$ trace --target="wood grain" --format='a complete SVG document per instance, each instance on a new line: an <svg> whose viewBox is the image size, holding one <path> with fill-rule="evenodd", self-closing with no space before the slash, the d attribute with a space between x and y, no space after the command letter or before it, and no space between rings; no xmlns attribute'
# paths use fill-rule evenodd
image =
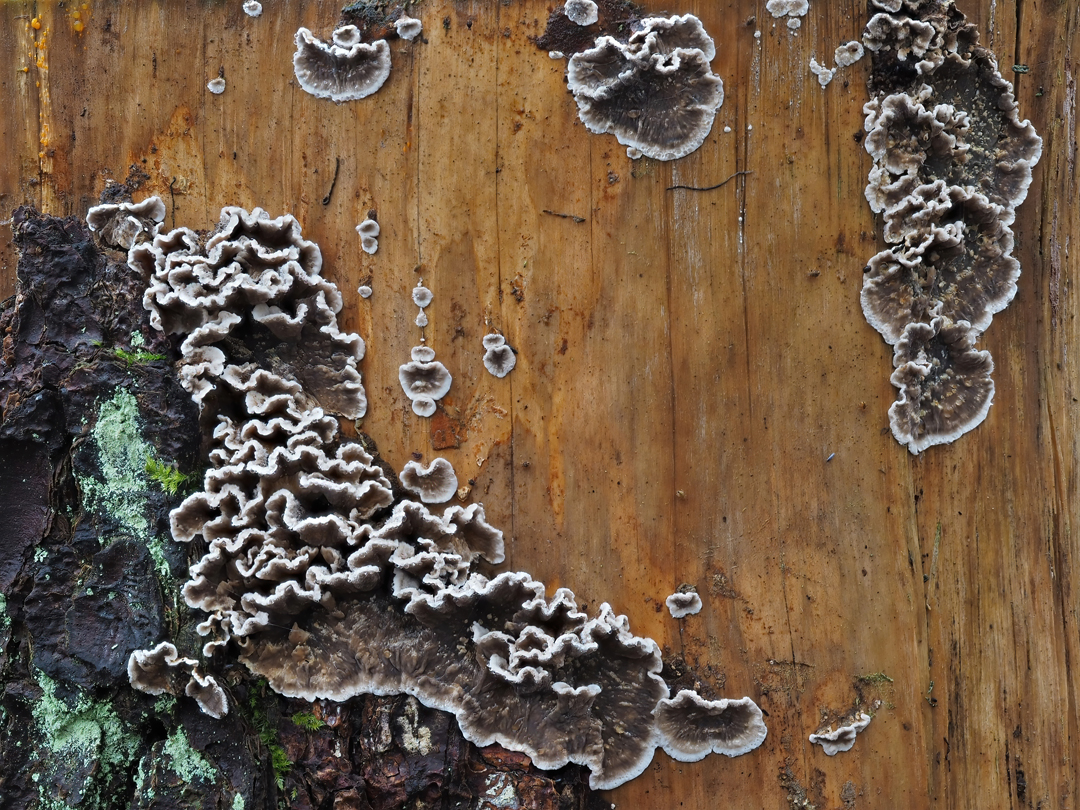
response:
<svg viewBox="0 0 1080 810"><path fill-rule="evenodd" d="M292 34L302 24L325 36L339 17L333 2L269 4L259 20L243 16L239 3L177 2L91 3L84 33L75 33L70 6L13 1L0 5L1 205L32 203L51 213L84 215L109 179L124 181L132 165L150 175L137 196L158 193L169 206L167 224L212 228L221 205L234 204L296 214L345 294L344 324L369 341L363 368L372 408L361 425L397 470L415 453L446 456L508 539L508 565L573 590L592 607L608 600L720 695L753 697L768 712L769 736L761 750L734 760L676 764L660 754L645 775L609 795L617 807L1076 808L1080 754L1077 523L1078 327L1072 289L1080 271L1071 240L1078 237L1074 47L1080 47L1078 7L1065 1L981 0L960 3L1016 84L1020 106L1045 139L1045 153L1015 227L1023 273L1016 301L995 318L982 343L995 357L997 397L986 423L954 444L911 456L888 433L890 350L862 317L858 299L863 265L878 248L878 226L861 195L870 161L859 143L868 62L845 69L823 90L806 66L859 34L868 16L863 2L816 0L797 36L749 0L687 3L715 38L727 98L702 149L673 164L628 159L613 137L592 135L579 123L558 62L534 47L551 7L532 0L424 0L424 42L392 42L394 70L384 89L363 102L335 105L300 92L291 74ZM421 276L436 295L424 337L455 377L440 418L422 421L411 413L396 372L420 337L409 292ZM877 714L852 751L830 759L806 740L822 719L859 703ZM499 381L482 369L480 338L499 329L519 352L516 371ZM706 597L702 614L677 622L657 607L684 581ZM354 228L373 209L383 227L378 254L362 254ZM10 227L0 228L0 295L15 289ZM714 192L667 190L671 185L710 186L739 171L748 171ZM204 89L221 66L228 86L220 97ZM359 299L359 283L371 283L373 298Z"/></svg>

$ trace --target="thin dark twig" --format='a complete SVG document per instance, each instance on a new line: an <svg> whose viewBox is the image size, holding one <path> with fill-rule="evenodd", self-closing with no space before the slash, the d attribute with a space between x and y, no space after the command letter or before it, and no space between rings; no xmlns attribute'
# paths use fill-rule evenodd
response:
<svg viewBox="0 0 1080 810"><path fill-rule="evenodd" d="M750 169L736 172L723 181L715 185L707 187L694 187L683 185L675 185L667 188L668 191L678 189L694 191L711 191L722 187L737 176L751 174Z"/></svg>
<svg viewBox="0 0 1080 810"><path fill-rule="evenodd" d="M340 167L340 157L335 157L335 171L328 191L322 200L322 204L325 206L329 204L337 181Z"/></svg>
<svg viewBox="0 0 1080 810"><path fill-rule="evenodd" d="M586 219L582 217L570 214L554 212L550 210L544 209L542 213L562 218L572 219L576 223L582 223L586 222Z"/></svg>

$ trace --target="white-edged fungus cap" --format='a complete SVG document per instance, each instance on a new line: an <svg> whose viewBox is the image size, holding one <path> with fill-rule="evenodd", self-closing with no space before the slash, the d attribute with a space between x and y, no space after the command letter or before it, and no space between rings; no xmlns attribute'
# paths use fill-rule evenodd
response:
<svg viewBox="0 0 1080 810"><path fill-rule="evenodd" d="M626 45L609 36L598 37L594 46L570 57L567 69L568 86L575 98L581 120L592 133L613 133L622 145L635 148L653 159L673 160L691 153L701 145L711 129L716 112L723 102L723 83L711 70L709 63L715 54L715 45L693 14L668 18L645 18L642 29L634 33Z"/></svg>
<svg viewBox="0 0 1080 810"><path fill-rule="evenodd" d="M418 19L403 15L394 22L396 32L400 38L410 41L414 40L422 31L422 22Z"/></svg>
<svg viewBox="0 0 1080 810"><path fill-rule="evenodd" d="M373 43L361 43L358 29L354 26L345 26L334 31L332 44L323 43L306 28L298 29L295 38L297 48L293 59L295 76L302 89L315 96L340 102L365 98L380 89L389 76L391 68L390 50L385 40L378 40Z"/></svg>
<svg viewBox="0 0 1080 810"><path fill-rule="evenodd" d="M674 759L684 762L698 761L710 753L719 753L731 757L742 755L755 749L763 743L767 735L762 712L751 698L707 700L691 690L682 690L673 698L660 700L655 711L661 747Z"/></svg>
<svg viewBox="0 0 1080 810"><path fill-rule="evenodd" d="M871 716L865 713L860 713L852 723L827 732L811 734L808 739L813 744L821 744L826 755L833 756L840 752L847 751L853 747L857 734L864 730L872 720Z"/></svg>
<svg viewBox="0 0 1080 810"><path fill-rule="evenodd" d="M516 355L513 349L506 342L504 337L500 334L495 333L483 336L482 342L485 352L483 356L483 362L487 370L495 377L502 378L509 374L516 365Z"/></svg>
<svg viewBox="0 0 1080 810"><path fill-rule="evenodd" d="M90 230L97 233L106 244L127 250L138 241L152 239L159 233L166 211L164 202L158 196L151 196L138 203L103 204L91 207L87 213L86 221Z"/></svg>
<svg viewBox="0 0 1080 810"><path fill-rule="evenodd" d="M700 612L703 606L701 598L697 592L692 590L688 591L680 591L672 594L666 598L665 603L669 611L672 618L679 619L689 615L696 614Z"/></svg>
<svg viewBox="0 0 1080 810"><path fill-rule="evenodd" d="M594 24L598 21L598 7L594 0L566 0L564 7L564 12L571 21L580 26L586 26Z"/></svg>
<svg viewBox="0 0 1080 810"><path fill-rule="evenodd" d="M420 283L412 290L412 300L418 307L425 308L430 305L433 299L433 294L431 290Z"/></svg>
<svg viewBox="0 0 1080 810"><path fill-rule="evenodd" d="M221 77L218 77L211 80L207 83L207 88L212 94L219 95L225 91L226 87L225 79Z"/></svg>
<svg viewBox="0 0 1080 810"><path fill-rule="evenodd" d="M399 480L405 489L418 496L424 504L438 504L450 500L458 489L458 479L450 462L443 457L435 458L427 468L415 461L408 461L399 476Z"/></svg>
<svg viewBox="0 0 1080 810"><path fill-rule="evenodd" d="M803 16L808 12L809 6L808 0L769 0L766 4L766 9L773 17L778 18L786 16L792 16L799 17Z"/></svg>
<svg viewBox="0 0 1080 810"><path fill-rule="evenodd" d="M263 10L262 4L257 0L245 0L242 7L245 14L251 17L258 17L262 14Z"/></svg>

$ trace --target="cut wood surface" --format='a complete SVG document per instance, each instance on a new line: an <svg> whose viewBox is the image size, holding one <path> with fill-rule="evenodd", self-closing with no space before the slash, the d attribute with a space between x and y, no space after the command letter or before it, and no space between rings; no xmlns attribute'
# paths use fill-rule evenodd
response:
<svg viewBox="0 0 1080 810"><path fill-rule="evenodd" d="M267 2L262 18L247 18L238 2L95 2L81 12L86 30L76 33L72 4L0 3L0 201L5 213L25 202L57 215L85 215L108 181L146 172L135 198L157 193L169 206L165 225L212 229L224 204L296 215L344 294L342 325L368 341L362 371L371 406L361 428L397 471L415 454L446 457L507 539L507 567L572 590L592 608L607 600L715 696L751 696L768 713L769 738L751 755L681 765L659 754L644 775L608 795L616 807L1075 808L1080 804L1080 637L1078 633L1077 332L1071 288L1077 277L1076 90L1072 46L1080 47L1080 12L1073 1L975 0L959 3L1016 86L1020 110L1044 137L1044 154L1014 228L1022 270L1017 297L979 342L995 358L996 399L984 424L956 442L912 456L889 433L891 349L863 319L859 301L863 266L884 242L862 192L871 163L860 142L869 59L843 69L824 90L807 66L860 34L870 13L854 0L815 0L796 34L751 0L644 6L651 12L694 12L714 39L726 100L703 147L679 162L631 161L613 137L588 133L564 84L565 64L534 46L554 5L530 0L424 1L410 8L424 23L423 42L392 41L393 71L384 88L366 100L338 105L300 91L292 74L293 35L301 24L326 37L339 17L339 4ZM414 416L396 374L421 336L409 292L420 277L435 294L424 336L455 379L435 418ZM857 706L876 715L851 751L829 758L806 737ZM502 381L483 370L481 337L496 328L518 352L517 368ZM684 582L696 586L705 603L701 614L675 621L662 602ZM9 226L0 227L0 293L14 292L15 259ZM373 209L382 228L377 255L363 254L354 228ZM221 68L227 85L221 96L205 89ZM744 171L713 192L669 188L713 185Z"/></svg>

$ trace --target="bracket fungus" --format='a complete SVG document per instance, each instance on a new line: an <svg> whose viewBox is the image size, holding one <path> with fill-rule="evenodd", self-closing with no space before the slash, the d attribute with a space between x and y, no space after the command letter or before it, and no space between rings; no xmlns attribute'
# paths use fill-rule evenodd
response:
<svg viewBox="0 0 1080 810"><path fill-rule="evenodd" d="M813 744L820 744L827 756L835 756L837 753L850 750L853 746L857 735L866 728L872 719L870 715L861 712L851 723L829 731L809 735L809 741Z"/></svg>
<svg viewBox="0 0 1080 810"><path fill-rule="evenodd" d="M567 63L568 86L578 105L580 119L592 133L613 133L621 144L640 150L644 155L661 160L673 160L690 154L704 142L724 97L722 80L710 70L710 62L715 56L715 45L696 16L688 14L669 18L647 17L625 43L609 35L599 36L593 47L574 54Z"/></svg>
<svg viewBox="0 0 1080 810"><path fill-rule="evenodd" d="M450 461L440 457L433 460L426 468L415 461L407 462L399 477L402 486L409 492L418 496L422 503L429 504L446 502L457 492L458 480Z"/></svg>
<svg viewBox="0 0 1080 810"><path fill-rule="evenodd" d="M151 281L145 300L154 328L184 336L180 373L211 430L209 460L201 490L188 496L169 516L174 540L206 543L206 553L192 565L182 591L186 604L208 614L198 628L205 656L231 649L278 693L294 698L344 700L359 694L410 694L427 706L454 713L465 738L480 746L496 743L529 756L539 768L587 765L593 789L613 788L643 772L658 746L687 761L715 750L732 756L759 746L765 732L753 701L709 701L684 690L671 701L657 642L631 633L628 620L605 603L590 617L564 587L549 597L543 583L520 571L486 576L475 569L482 559L494 565L504 560L504 535L487 522L482 505L451 506L437 516L422 502L395 492L376 458L360 443L341 436L336 420L319 406L325 389L359 384L354 365L364 343L336 331L337 288L319 276L319 248L303 240L294 219L226 207L217 231L206 238L182 228L129 251L129 265ZM448 389L451 381L428 347L418 345L401 375L409 397L431 403ZM162 645L133 655L134 662L168 658ZM188 692L209 705L207 679L198 677ZM151 664L144 679L154 688L164 688L158 666ZM304 363L296 362L295 341L304 352Z"/></svg>
<svg viewBox="0 0 1080 810"><path fill-rule="evenodd" d="M657 724L663 749L674 759L684 762L698 761L710 753L719 753L730 757L739 756L755 749L764 742L767 732L761 709L748 697L737 699L706 700L692 690L680 690L674 698L660 699L656 710Z"/></svg>
<svg viewBox="0 0 1080 810"><path fill-rule="evenodd" d="M564 7L564 12L569 19L574 23L580 26L588 26L596 23L599 17L597 4L592 0L566 0Z"/></svg>
<svg viewBox="0 0 1080 810"><path fill-rule="evenodd" d="M361 238L361 246L363 251L368 254L375 254L378 249L378 237L381 231L380 227L377 221L369 216L362 222L356 226L356 230Z"/></svg>
<svg viewBox="0 0 1080 810"><path fill-rule="evenodd" d="M128 671L129 681L134 688L152 695L168 694L177 695L183 693L195 699L203 713L220 720L228 714L228 702L225 692L212 676L201 674L196 660L180 656L172 643L165 641L149 650L134 650L128 658Z"/></svg>
<svg viewBox="0 0 1080 810"><path fill-rule="evenodd" d="M332 43L328 44L318 39L307 28L301 27L295 35L296 49L293 60L295 76L302 89L315 96L339 102L362 99L378 91L389 77L391 66L391 57L388 43L381 39L371 43L362 43L359 29L351 24L337 29L332 33Z"/></svg>
<svg viewBox="0 0 1080 810"><path fill-rule="evenodd" d="M502 378L508 375L516 365L516 355L512 347L505 343L505 338L500 334L495 333L483 336L482 343L485 350L483 361L485 368L495 377Z"/></svg>
<svg viewBox="0 0 1080 810"><path fill-rule="evenodd" d="M103 204L91 207L88 211L86 218L87 225L91 231L96 233L104 243L112 247L128 250L138 241L146 241L158 235L167 210L162 200L154 195L138 203Z"/></svg>
<svg viewBox="0 0 1080 810"><path fill-rule="evenodd" d="M680 589L666 598L665 603L672 618L679 619L691 615L699 613L704 605L697 591Z"/></svg>
<svg viewBox="0 0 1080 810"><path fill-rule="evenodd" d="M809 9L809 4L808 0L769 0L766 4L766 10L775 18L787 17L796 19L806 15Z"/></svg>
<svg viewBox="0 0 1080 810"><path fill-rule="evenodd" d="M394 22L396 34L402 39L411 41L421 34L422 30L422 22L418 19L403 15Z"/></svg>
<svg viewBox="0 0 1080 810"><path fill-rule="evenodd" d="M1021 267L1013 255L1015 209L1025 198L1043 143L1029 122L1020 120L1011 84L1000 75L994 54L978 44L978 32L950 0L872 0L877 11L866 26L862 42L872 52L871 97L865 106L864 146L873 159L865 194L872 210L882 215L887 248L871 258L865 271L861 299L865 318L894 349L892 382L901 392L889 412L893 435L914 454L930 446L953 441L985 420L993 397L992 358L973 346L992 320L1014 298Z"/></svg>
<svg viewBox="0 0 1080 810"><path fill-rule="evenodd" d="M436 411L436 402L448 393L452 383L452 377L444 365L435 359L435 351L426 345L413 347L411 354L411 361L399 366L399 381L407 397L411 400L413 412L422 417L430 417Z"/></svg>

